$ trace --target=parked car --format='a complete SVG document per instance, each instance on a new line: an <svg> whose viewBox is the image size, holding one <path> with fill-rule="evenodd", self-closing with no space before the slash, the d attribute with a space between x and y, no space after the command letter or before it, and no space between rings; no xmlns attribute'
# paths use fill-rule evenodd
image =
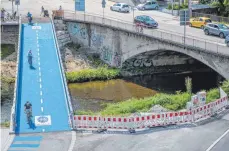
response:
<svg viewBox="0 0 229 151"><path fill-rule="evenodd" d="M196 18L190 19L190 25L189 23L190 27L197 27L203 29L204 29L204 27L207 23L211 23L212 22L210 18L202 17L200 17Z"/></svg>
<svg viewBox="0 0 229 151"><path fill-rule="evenodd" d="M124 3L117 3L110 7L110 10L114 11L123 12L127 12L125 13L130 12L130 8L128 4Z"/></svg>
<svg viewBox="0 0 229 151"><path fill-rule="evenodd" d="M159 5L158 4L156 1L147 1L146 3L137 5L137 9L140 10L152 10L153 9L158 10L159 9Z"/></svg>
<svg viewBox="0 0 229 151"><path fill-rule="evenodd" d="M209 34L220 36L218 37L223 38L229 35L229 27L223 24L211 23L209 23L204 27L204 31L206 35L210 35Z"/></svg>
<svg viewBox="0 0 229 151"><path fill-rule="evenodd" d="M139 15L141 16L136 16L134 19L134 23L141 23L145 25L145 27L151 28L155 28L158 27L158 24L152 17L144 15Z"/></svg>
<svg viewBox="0 0 229 151"><path fill-rule="evenodd" d="M229 35L225 38L225 42L228 47L229 47Z"/></svg>

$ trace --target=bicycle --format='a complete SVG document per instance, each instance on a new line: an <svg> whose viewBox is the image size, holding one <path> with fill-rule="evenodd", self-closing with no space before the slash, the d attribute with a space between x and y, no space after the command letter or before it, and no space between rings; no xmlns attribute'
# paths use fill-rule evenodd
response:
<svg viewBox="0 0 229 151"><path fill-rule="evenodd" d="M25 112L27 120L27 124L30 124L32 120L31 117L32 119L32 109L26 109Z"/></svg>

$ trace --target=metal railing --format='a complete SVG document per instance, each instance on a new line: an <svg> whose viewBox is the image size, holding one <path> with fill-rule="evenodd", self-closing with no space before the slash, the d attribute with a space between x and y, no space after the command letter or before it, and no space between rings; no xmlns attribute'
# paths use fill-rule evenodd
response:
<svg viewBox="0 0 229 151"><path fill-rule="evenodd" d="M229 24L229 17L215 16L217 15L206 14L202 13L192 12L192 17L207 17L211 19L212 21L225 23Z"/></svg>
<svg viewBox="0 0 229 151"><path fill-rule="evenodd" d="M69 124L71 127L72 129L73 127L73 111L72 107L71 100L68 89L67 84L65 73L64 71L65 71L63 67L63 65L60 52L59 47L58 41L57 38L55 29L53 20L51 19L53 18L50 18L52 26L53 34L54 34L55 42L57 50L58 59L60 64L60 68L63 79L61 80L63 80L64 90L67 98L67 102L66 103L68 107L69 113Z"/></svg>
<svg viewBox="0 0 229 151"><path fill-rule="evenodd" d="M10 133L15 133L16 123L16 116L15 112L17 112L17 105L18 89L18 83L20 71L20 63L21 43L21 16L19 16L19 28L18 41L18 45L17 60L16 71L15 82L14 93L13 104L11 109L11 113L10 128Z"/></svg>
<svg viewBox="0 0 229 151"><path fill-rule="evenodd" d="M161 40L166 41L170 43L178 45L182 47L187 48L195 49L209 53L213 53L217 55L227 56L228 58L229 54L229 49L225 44L214 42L216 41L204 40L203 38L197 37L185 36L184 38L183 34L173 33L170 32L172 31L166 31L158 29L151 30L145 29L144 28L144 32L140 35L146 36L151 38L155 38ZM138 34L135 25L131 22L126 21L111 17L102 18L104 17L98 14L80 13L79 12L75 13L76 12L65 11L64 14L64 20L69 21L75 21L84 22L102 25L111 27L130 32Z"/></svg>

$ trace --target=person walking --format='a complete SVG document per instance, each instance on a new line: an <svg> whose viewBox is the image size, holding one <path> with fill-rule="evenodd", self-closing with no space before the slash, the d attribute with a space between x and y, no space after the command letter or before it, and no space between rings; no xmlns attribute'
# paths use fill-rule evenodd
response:
<svg viewBox="0 0 229 151"><path fill-rule="evenodd" d="M62 6L60 4L59 10L61 11L62 10Z"/></svg>
<svg viewBox="0 0 229 151"><path fill-rule="evenodd" d="M44 7L42 6L41 8L41 12L40 17L43 13L44 16Z"/></svg>

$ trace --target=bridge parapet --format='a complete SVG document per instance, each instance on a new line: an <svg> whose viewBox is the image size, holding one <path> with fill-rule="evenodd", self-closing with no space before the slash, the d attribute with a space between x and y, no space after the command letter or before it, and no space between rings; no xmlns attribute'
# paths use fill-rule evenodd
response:
<svg viewBox="0 0 229 151"><path fill-rule="evenodd" d="M146 29L141 33L137 33L136 27L133 23L122 20L115 18L110 17L108 18L104 18L101 16L96 14L92 14L84 13L84 14L66 11L65 10L64 16L64 20L69 21L77 21L87 23L91 23L100 25L107 26L121 30L128 31L126 32L136 33L143 36L154 38L168 42L177 45L184 48L185 49L190 49L202 51L208 53L224 56L229 57L229 48L224 44L213 41L205 40L201 40L197 37L192 37L188 36L184 37L183 35L175 33L171 33L170 31L158 30L160 29L154 30L150 30Z"/></svg>

